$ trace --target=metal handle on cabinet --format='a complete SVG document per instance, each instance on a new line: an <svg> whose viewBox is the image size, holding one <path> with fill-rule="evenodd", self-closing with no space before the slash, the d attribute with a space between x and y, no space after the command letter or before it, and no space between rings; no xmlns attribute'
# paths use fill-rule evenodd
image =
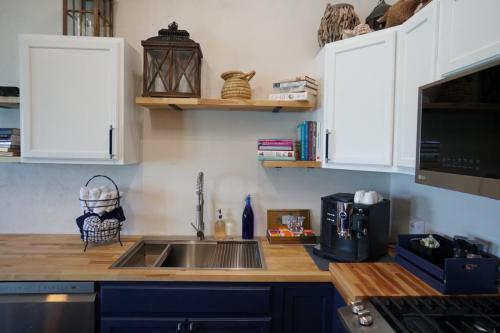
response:
<svg viewBox="0 0 500 333"><path fill-rule="evenodd" d="M326 130L325 133L325 162L326 162L330 161L329 154L329 141L330 135L333 133L329 130Z"/></svg>
<svg viewBox="0 0 500 333"><path fill-rule="evenodd" d="M182 322L179 322L177 326L177 331L178 333L182 332Z"/></svg>
<svg viewBox="0 0 500 333"><path fill-rule="evenodd" d="M193 332L194 326L193 322L190 322L189 327L189 332Z"/></svg>
<svg viewBox="0 0 500 333"><path fill-rule="evenodd" d="M112 125L110 125L109 132L109 141L108 139L109 145L109 155L110 159L113 159L114 156L113 151L113 131L114 129Z"/></svg>

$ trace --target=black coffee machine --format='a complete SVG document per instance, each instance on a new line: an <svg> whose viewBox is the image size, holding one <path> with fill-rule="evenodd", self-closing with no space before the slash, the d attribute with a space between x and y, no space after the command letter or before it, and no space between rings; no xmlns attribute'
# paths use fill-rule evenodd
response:
<svg viewBox="0 0 500 333"><path fill-rule="evenodd" d="M390 201L385 199L377 203L369 205L354 203L354 195L346 193L338 193L322 198L322 206L321 227L320 244L314 248L314 253L321 256L338 261L351 262L370 261L374 261L387 253L390 217Z"/></svg>

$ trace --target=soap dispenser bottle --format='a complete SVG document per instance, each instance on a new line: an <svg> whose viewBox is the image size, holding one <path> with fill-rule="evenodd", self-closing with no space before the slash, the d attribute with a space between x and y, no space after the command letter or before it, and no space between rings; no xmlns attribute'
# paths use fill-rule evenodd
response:
<svg viewBox="0 0 500 333"><path fill-rule="evenodd" d="M215 239L220 240L224 239L226 236L226 225L224 219L223 221L222 213L221 209L217 209L217 219L214 226L214 235Z"/></svg>
<svg viewBox="0 0 500 333"><path fill-rule="evenodd" d="M242 238L245 239L253 239L254 237L254 216L253 211L251 205L251 200L250 195L247 195L245 201L246 202L242 217Z"/></svg>

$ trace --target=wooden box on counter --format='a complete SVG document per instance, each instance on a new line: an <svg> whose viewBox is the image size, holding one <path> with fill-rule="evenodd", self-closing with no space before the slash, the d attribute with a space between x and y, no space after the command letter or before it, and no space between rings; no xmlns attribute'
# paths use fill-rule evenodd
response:
<svg viewBox="0 0 500 333"><path fill-rule="evenodd" d="M310 210L304 209L282 209L278 210L267 210L267 229L277 229L283 226L281 217L285 215L300 216L304 216L305 218L303 226L305 230L311 229L310 214ZM316 244L317 240L317 235L305 236L307 235L284 237L273 237L266 233L267 238L270 244Z"/></svg>

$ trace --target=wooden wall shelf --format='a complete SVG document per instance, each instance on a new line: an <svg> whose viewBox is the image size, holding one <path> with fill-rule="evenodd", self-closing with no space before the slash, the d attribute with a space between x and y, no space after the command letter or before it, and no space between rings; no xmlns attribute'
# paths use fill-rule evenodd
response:
<svg viewBox="0 0 500 333"><path fill-rule="evenodd" d="M19 97L4 96L0 96L0 107L3 108L19 108L19 105L20 101Z"/></svg>
<svg viewBox="0 0 500 333"><path fill-rule="evenodd" d="M321 168L321 161L263 161L262 164L264 168Z"/></svg>
<svg viewBox="0 0 500 333"><path fill-rule="evenodd" d="M316 104L311 101L285 101L263 100L245 100L223 99L188 98L172 98L150 97L136 97L136 104L151 109L171 109L180 111L194 109L231 110L254 111L266 111L279 112L283 111L290 112L301 112L313 110Z"/></svg>

